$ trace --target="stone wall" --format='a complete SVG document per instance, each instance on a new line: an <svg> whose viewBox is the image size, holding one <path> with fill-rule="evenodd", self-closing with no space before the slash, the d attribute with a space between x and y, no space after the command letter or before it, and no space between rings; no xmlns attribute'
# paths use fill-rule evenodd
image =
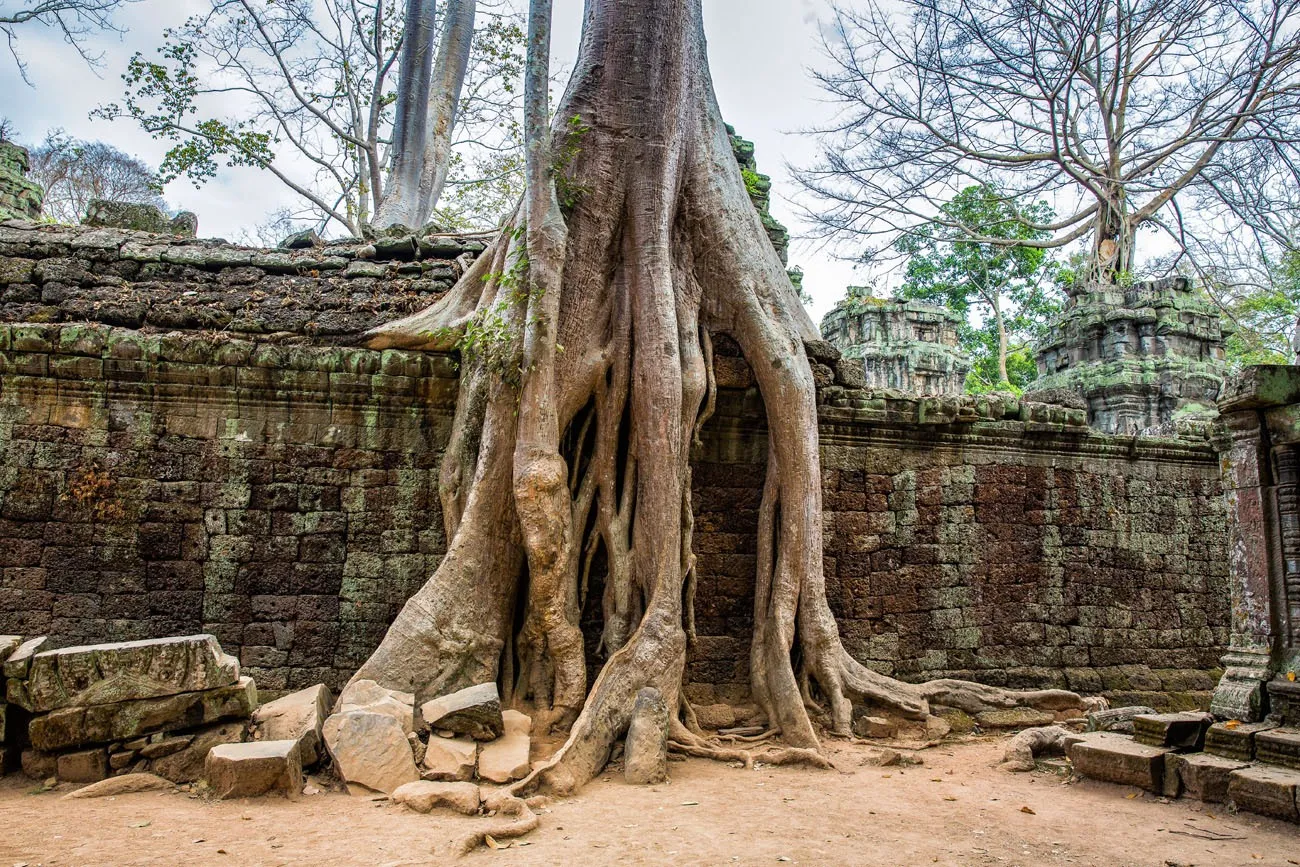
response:
<svg viewBox="0 0 1300 867"><path fill-rule="evenodd" d="M428 274L460 263L437 255L387 261L355 257L333 270L307 268L334 248L294 254L13 224L0 227L0 298L36 292L40 301L1 301L5 317L39 309L62 321L0 326L0 634L48 634L59 645L212 631L266 691L344 681L373 648L404 601L435 567L444 548L436 475L456 396L456 368L451 357L329 346L431 299L445 282ZM1178 693L1186 703L1211 686L1228 636L1226 525L1215 453L1204 441L1155 441L1092 435L1081 411L996 397L901 399L859 389L827 345L811 346L822 407L829 592L851 651L873 666L910 679L958 673L993 683L1070 686L1158 703L1149 692ZM696 458L699 641L690 668L701 692L743 693L764 443L762 408L743 360L721 336L717 341L721 407ZM113 324L105 310L130 303L134 328ZM259 296L226 282L256 272ZM227 332L202 325L208 316L229 317Z"/></svg>

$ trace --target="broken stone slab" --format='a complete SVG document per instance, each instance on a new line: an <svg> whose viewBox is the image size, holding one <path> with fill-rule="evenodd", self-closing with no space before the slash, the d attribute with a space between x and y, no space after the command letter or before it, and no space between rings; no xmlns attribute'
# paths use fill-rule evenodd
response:
<svg viewBox="0 0 1300 867"><path fill-rule="evenodd" d="M298 740L279 740L219 745L209 752L205 765L205 777L215 797L222 800L247 797L257 797L278 791L293 801L298 798L303 788L303 775Z"/></svg>
<svg viewBox="0 0 1300 867"><path fill-rule="evenodd" d="M67 648L38 653L33 656L25 679L10 679L8 686L8 700L34 713L43 713L61 708L106 704L216 689L236 684L239 679L239 664L234 658L223 654L217 640L210 634L183 637Z"/></svg>
<svg viewBox="0 0 1300 867"><path fill-rule="evenodd" d="M892 739L898 736L898 728L897 724L883 717L862 716L853 721L853 732L857 737L872 739Z"/></svg>
<svg viewBox="0 0 1300 867"><path fill-rule="evenodd" d="M1082 739L1068 748L1068 755L1078 773L1093 779L1124 785L1135 786L1156 794L1162 793L1164 788L1164 763L1170 749L1139 744L1127 736L1113 733L1095 733L1082 736Z"/></svg>
<svg viewBox="0 0 1300 867"><path fill-rule="evenodd" d="M480 779L502 784L524 778L530 772L531 728L531 718L512 709L503 713L504 735L495 741L482 745L479 752L477 773Z"/></svg>
<svg viewBox="0 0 1300 867"><path fill-rule="evenodd" d="M384 714L390 716L398 722L405 734L416 732L414 721L414 711L415 699L413 694L385 688L371 680L360 680L349 684L342 693L333 713L338 714L354 711Z"/></svg>
<svg viewBox="0 0 1300 867"><path fill-rule="evenodd" d="M1211 726L1207 732L1205 743L1206 752L1226 758L1247 762L1254 761L1256 750L1256 739L1259 734L1277 728L1273 723L1239 723L1231 721L1224 723L1217 723Z"/></svg>
<svg viewBox="0 0 1300 867"><path fill-rule="evenodd" d="M987 729L1006 729L1029 728L1051 726L1056 720L1054 714L1039 709L1021 707L1017 708L991 710L980 712L975 715L976 724Z"/></svg>
<svg viewBox="0 0 1300 867"><path fill-rule="evenodd" d="M625 740L624 771L626 783L636 785L646 785L664 782L667 778L667 739L671 720L665 699L659 690L647 686L639 691L633 708L632 717Z"/></svg>
<svg viewBox="0 0 1300 867"><path fill-rule="evenodd" d="M60 781L72 783L96 783L108 777L109 771L107 749L100 748L58 755L56 762L56 775Z"/></svg>
<svg viewBox="0 0 1300 867"><path fill-rule="evenodd" d="M1297 806L1297 796L1300 785L1300 773L1287 769L1264 766L1254 766L1231 772L1228 793L1228 801L1238 809L1293 822L1300 821L1300 810Z"/></svg>
<svg viewBox="0 0 1300 867"><path fill-rule="evenodd" d="M221 745L243 743L247 735L247 725L241 722L219 724L191 733L192 739L188 745L179 751L146 762L140 770L145 770L176 783L188 783L201 779L204 774L207 756L213 748Z"/></svg>
<svg viewBox="0 0 1300 867"><path fill-rule="evenodd" d="M397 719L388 714L364 711L349 711L328 717L323 728L323 738L339 774L349 785L349 790L356 792L358 786L368 790L391 794L401 786L421 779L406 735Z"/></svg>
<svg viewBox="0 0 1300 867"><path fill-rule="evenodd" d="M1248 766L1242 762L1204 753L1195 753L1183 755L1174 753L1166 757L1166 777L1165 796L1178 798L1184 794L1207 803L1225 803L1228 799L1230 774Z"/></svg>
<svg viewBox="0 0 1300 867"><path fill-rule="evenodd" d="M62 708L33 718L29 725L29 738L34 747L47 752L59 751L86 745L128 740L147 734L191 729L228 719L248 719L257 703L256 685L251 678L243 677L233 686L163 697L81 707Z"/></svg>
<svg viewBox="0 0 1300 867"><path fill-rule="evenodd" d="M1214 721L1209 713L1180 713L1146 714L1133 717L1134 737L1137 742L1148 746L1165 747L1187 751L1199 751L1203 748L1206 732Z"/></svg>
<svg viewBox="0 0 1300 867"><path fill-rule="evenodd" d="M172 782L152 774L142 773L135 773L111 778L92 784L63 796L61 800L79 800L118 796L143 792L172 790L176 787Z"/></svg>
<svg viewBox="0 0 1300 867"><path fill-rule="evenodd" d="M479 741L491 741L501 736L505 732L497 684L493 682L474 686L440 697L419 703L421 725L436 731L447 731Z"/></svg>
<svg viewBox="0 0 1300 867"><path fill-rule="evenodd" d="M1300 770L1300 730L1283 728L1257 733L1255 740L1257 760L1263 763L1285 767L1294 770Z"/></svg>
<svg viewBox="0 0 1300 867"><path fill-rule="evenodd" d="M1157 713L1155 709L1145 706L1130 706L1120 708L1091 712L1086 715L1087 723L1087 731L1092 732L1111 732L1132 734L1134 729L1133 721L1136 716Z"/></svg>
<svg viewBox="0 0 1300 867"><path fill-rule="evenodd" d="M48 642L46 637L42 636L30 639L24 642L15 649L4 662L3 669L4 677L11 680L17 679L21 680L27 677L33 657L43 649Z"/></svg>
<svg viewBox="0 0 1300 867"><path fill-rule="evenodd" d="M463 782L473 779L477 762L478 744L470 738L444 738L434 735L429 738L422 764L423 768L422 777L432 781Z"/></svg>
<svg viewBox="0 0 1300 867"><path fill-rule="evenodd" d="M23 641L22 636L14 636L0 635L0 666L2 666L15 651L22 645Z"/></svg>
<svg viewBox="0 0 1300 867"><path fill-rule="evenodd" d="M441 782L418 781L402 785L392 793L392 800L418 813L426 814L438 807L448 807L464 815L476 815L480 808L480 797L478 785L467 782Z"/></svg>
<svg viewBox="0 0 1300 867"><path fill-rule="evenodd" d="M294 740L299 742L302 765L309 768L317 764L323 754L321 733L332 702L332 696L327 686L320 684L283 697L260 707L253 714L256 739L261 740Z"/></svg>

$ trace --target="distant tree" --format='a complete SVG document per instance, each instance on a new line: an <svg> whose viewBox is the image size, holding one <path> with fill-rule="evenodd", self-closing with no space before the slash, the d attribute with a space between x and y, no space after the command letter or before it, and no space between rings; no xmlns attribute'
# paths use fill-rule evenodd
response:
<svg viewBox="0 0 1300 867"><path fill-rule="evenodd" d="M1092 260L1086 276L1111 282L1133 272L1140 228L1162 229L1180 246L1196 231L1216 231L1202 217L1208 213L1227 215L1255 232L1276 233L1292 221L1281 193L1300 181L1300 0L865 0L837 8L827 49L830 67L817 77L842 113L825 131L822 159L801 177L818 201L811 211L828 235L877 240L881 249L937 219L974 240L1005 243L938 211L938 204L972 182L995 181L1008 198L1050 198L1064 216L1046 221L1023 218L1036 237L1016 244L1056 249L1090 238Z"/></svg>
<svg viewBox="0 0 1300 867"><path fill-rule="evenodd" d="M76 224L83 218L92 199L106 199L112 201L150 204L166 209L166 204L161 196L162 184L157 174L145 163L104 142L78 140L59 131L49 134L41 144L30 151L31 163L28 177L45 188L44 215L62 223Z"/></svg>
<svg viewBox="0 0 1300 867"><path fill-rule="evenodd" d="M435 70L429 0L210 0L210 10L165 33L156 62L137 53L124 76L127 92L122 103L101 106L94 114L106 119L131 119L156 138L173 143L160 168L166 182L183 176L202 186L226 166L249 166L268 171L297 196L301 204L293 209L294 221L359 234L383 206L389 171L400 166L415 190L399 220L422 225L433 212L440 223L497 221L500 212L485 218L473 188L481 183L485 201L495 207L501 178L511 181L517 197L521 182L517 79L522 70L523 32L518 16L504 7L461 0L456 16L446 16ZM447 215L435 211L444 184L455 192L447 198L458 210ZM408 6L417 12L414 42L403 42ZM422 77L428 66L427 80L400 84L399 67ZM429 89L434 70L450 83L444 90ZM231 94L242 96L240 110L230 113ZM393 129L397 120L408 123L415 134ZM424 57L408 58L403 44ZM398 222L391 210L380 222Z"/></svg>
<svg viewBox="0 0 1300 867"><path fill-rule="evenodd" d="M12 0L12 2L0 2L0 31L4 36L13 59L24 81L30 84L26 65L18 50L19 26L35 24L55 29L91 66L99 65L100 57L85 50L84 39L93 32L107 30L121 32L113 21L113 14L120 6L140 0Z"/></svg>
<svg viewBox="0 0 1300 867"><path fill-rule="evenodd" d="M1300 335L1300 249L1293 245L1258 248L1245 245L1227 235L1211 248L1203 249L1197 261L1211 261L1211 266L1188 269L1203 289L1217 302L1232 325L1234 331L1226 340L1227 359L1234 365L1269 364L1291 364L1296 357Z"/></svg>
<svg viewBox="0 0 1300 867"><path fill-rule="evenodd" d="M1028 343L1023 339L1058 306L1053 288L1053 265L1043 248L1031 245L1048 234L1031 226L1052 221L1051 208L1042 203L1020 207L1003 197L992 185L969 186L939 208L939 217L898 239L897 249L907 256L905 280L897 296L942 304L968 322L962 340L976 357L975 382L986 388L1023 387L1031 376L1024 363ZM1016 380L1011 371L1012 340L1022 338L1016 348ZM972 312L981 318L979 325L969 324ZM974 228L973 236L957 226Z"/></svg>

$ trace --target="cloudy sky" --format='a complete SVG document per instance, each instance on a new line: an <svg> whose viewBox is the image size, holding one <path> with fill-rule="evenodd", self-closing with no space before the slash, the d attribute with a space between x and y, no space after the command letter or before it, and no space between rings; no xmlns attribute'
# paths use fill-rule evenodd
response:
<svg viewBox="0 0 1300 867"><path fill-rule="evenodd" d="M755 141L761 169L775 178L774 213L798 235L801 228L788 198L796 193L784 166L809 163L815 156L815 143L799 131L818 124L830 111L806 72L818 60L820 22L828 12L828 0L704 0L713 74L725 116L745 136ZM130 56L137 50L149 53L161 42L162 31L207 6L207 0L142 0L119 12L118 21L128 32L92 40L91 50L104 56L100 70L90 70L57 34L29 25L17 46L28 65L32 86L24 85L12 61L0 56L0 115L12 120L23 143L37 142L51 129L60 128L77 137L106 140L156 166L166 148L126 122L91 121L89 114L97 105L122 98L121 75ZM225 169L217 180L200 189L181 179L165 190L169 204L198 213L203 236L232 238L292 198L270 178L254 169ZM791 259L808 273L805 285L815 299L815 316L820 317L861 274L814 242L797 242ZM555 63L568 69L575 59L583 0L556 0Z"/></svg>

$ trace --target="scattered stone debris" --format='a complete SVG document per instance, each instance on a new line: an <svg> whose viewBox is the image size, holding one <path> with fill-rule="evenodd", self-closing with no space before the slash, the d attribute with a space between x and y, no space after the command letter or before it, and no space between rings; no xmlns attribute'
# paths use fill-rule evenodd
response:
<svg viewBox="0 0 1300 867"><path fill-rule="evenodd" d="M493 741L504 733L504 724L497 685L493 682L474 686L440 697L419 704L421 726L438 731L447 731L456 735L467 736L477 741Z"/></svg>
<svg viewBox="0 0 1300 867"><path fill-rule="evenodd" d="M297 800L303 789L303 772L298 740L277 740L222 745L212 748L206 759L205 779L217 799L228 799L260 796L276 792L282 793L291 800Z"/></svg>

